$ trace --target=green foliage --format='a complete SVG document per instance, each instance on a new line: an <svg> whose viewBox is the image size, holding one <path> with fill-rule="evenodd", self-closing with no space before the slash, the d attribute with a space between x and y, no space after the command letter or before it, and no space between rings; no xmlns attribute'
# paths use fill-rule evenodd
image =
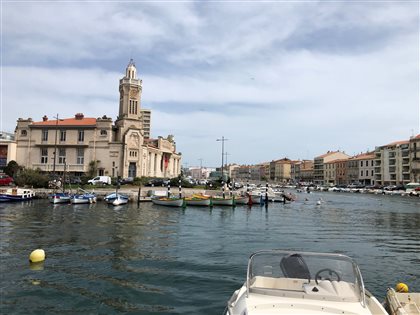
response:
<svg viewBox="0 0 420 315"><path fill-rule="evenodd" d="M148 182L149 178L147 177L135 177L133 183L133 185L138 186L143 186Z"/></svg>
<svg viewBox="0 0 420 315"><path fill-rule="evenodd" d="M181 180L181 186L185 188L192 188L195 186L186 180L182 179ZM173 187L178 187L179 185L179 177L175 177L170 180L170 186Z"/></svg>
<svg viewBox="0 0 420 315"><path fill-rule="evenodd" d="M100 161L94 160L92 161L90 161L88 166L88 170L86 174L86 176L90 179L91 179L96 176L97 176L98 168L98 162Z"/></svg>
<svg viewBox="0 0 420 315"><path fill-rule="evenodd" d="M20 170L15 178L15 181L16 185L21 186L31 186L35 188L47 188L49 179L47 175L40 173L42 172L38 169L34 170L35 169L24 169Z"/></svg>
<svg viewBox="0 0 420 315"><path fill-rule="evenodd" d="M14 178L17 174L18 172L22 167L18 165L17 161L11 160L4 169L5 174L6 174Z"/></svg>

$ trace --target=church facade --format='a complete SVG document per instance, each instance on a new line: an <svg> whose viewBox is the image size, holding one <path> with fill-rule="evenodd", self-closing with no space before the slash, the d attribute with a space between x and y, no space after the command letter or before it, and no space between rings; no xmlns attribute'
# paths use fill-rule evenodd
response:
<svg viewBox="0 0 420 315"><path fill-rule="evenodd" d="M130 59L125 75L119 82L119 114L115 122L105 115L98 118L85 117L82 113L78 113L73 117L63 119L57 116L50 119L45 115L41 121L19 118L15 130L16 152L16 162L20 165L30 168L38 168L45 172L63 172L65 167L67 172L79 177L87 172L93 167L97 170L97 175L101 175L128 177L155 177L170 178L178 176L181 170L181 154L176 152L176 145L172 135L150 139L150 124L151 112L141 108L142 80L138 79L135 63Z"/></svg>

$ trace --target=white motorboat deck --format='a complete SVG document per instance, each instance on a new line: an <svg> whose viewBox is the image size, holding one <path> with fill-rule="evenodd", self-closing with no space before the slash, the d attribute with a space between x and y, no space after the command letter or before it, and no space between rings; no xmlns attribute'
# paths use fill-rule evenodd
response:
<svg viewBox="0 0 420 315"><path fill-rule="evenodd" d="M358 266L349 257L337 254L295 253L281 252L282 251L262 251L251 255L248 265L247 280L243 286L232 295L227 304L226 314L233 315L308 314L354 314L367 315L371 314L386 315L386 311L376 298L364 289L363 282Z"/></svg>

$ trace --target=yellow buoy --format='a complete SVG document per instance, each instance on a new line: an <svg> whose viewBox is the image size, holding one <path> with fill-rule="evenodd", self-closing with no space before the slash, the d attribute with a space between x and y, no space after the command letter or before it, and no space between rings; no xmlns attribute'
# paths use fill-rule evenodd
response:
<svg viewBox="0 0 420 315"><path fill-rule="evenodd" d="M45 260L45 253L43 249L37 249L33 251L32 252L29 257L29 261L32 263L34 263L41 262Z"/></svg>
<svg viewBox="0 0 420 315"><path fill-rule="evenodd" d="M396 286L396 291L402 293L408 293L409 289L407 285L404 283L398 283Z"/></svg>

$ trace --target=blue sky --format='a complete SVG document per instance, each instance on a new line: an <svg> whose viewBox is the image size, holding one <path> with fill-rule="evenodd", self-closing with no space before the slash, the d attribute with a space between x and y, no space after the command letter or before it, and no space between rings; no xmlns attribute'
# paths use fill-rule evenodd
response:
<svg viewBox="0 0 420 315"><path fill-rule="evenodd" d="M252 164L285 157L293 159L310 159L327 151L340 149L351 155L419 133L419 5L417 1L329 1L205 2L75 1L2 1L2 130L13 131L18 117L31 117L38 122L43 115L69 117L80 111L90 118L106 115L116 118L118 111L118 80L123 76L130 57L135 60L139 77L143 80L142 107L152 109L152 137L174 134L178 149L183 155L183 165L199 165L201 157L205 166L221 165L221 143L215 140L223 136L229 139L225 144L229 162Z"/></svg>

